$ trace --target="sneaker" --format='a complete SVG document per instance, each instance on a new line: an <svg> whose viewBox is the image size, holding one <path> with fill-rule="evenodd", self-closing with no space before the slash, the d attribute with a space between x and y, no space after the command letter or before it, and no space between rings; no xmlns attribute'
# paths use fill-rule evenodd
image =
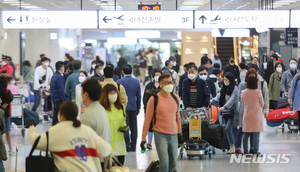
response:
<svg viewBox="0 0 300 172"><path fill-rule="evenodd" d="M13 149L11 150L9 150L9 155L15 155L16 153L17 152Z"/></svg>
<svg viewBox="0 0 300 172"><path fill-rule="evenodd" d="M147 149L151 150L152 148L152 147L151 143L148 143L147 145Z"/></svg>
<svg viewBox="0 0 300 172"><path fill-rule="evenodd" d="M253 154L254 152L254 150L252 149L250 149L249 154Z"/></svg>
<svg viewBox="0 0 300 172"><path fill-rule="evenodd" d="M235 148L231 148L225 153L230 154L234 154L235 152Z"/></svg>
<svg viewBox="0 0 300 172"><path fill-rule="evenodd" d="M239 149L238 148L235 152L235 154L243 154L241 150Z"/></svg>

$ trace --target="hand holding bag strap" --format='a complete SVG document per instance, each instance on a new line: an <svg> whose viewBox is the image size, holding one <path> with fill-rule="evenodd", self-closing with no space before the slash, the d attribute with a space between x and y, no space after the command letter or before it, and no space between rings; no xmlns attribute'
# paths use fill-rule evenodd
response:
<svg viewBox="0 0 300 172"><path fill-rule="evenodd" d="M123 167L123 166L119 161L114 155L111 155L111 158L118 166Z"/></svg>
<svg viewBox="0 0 300 172"><path fill-rule="evenodd" d="M33 153L36 148L38 143L39 143L40 137L40 135L35 141L29 155L29 157L31 157Z"/></svg>

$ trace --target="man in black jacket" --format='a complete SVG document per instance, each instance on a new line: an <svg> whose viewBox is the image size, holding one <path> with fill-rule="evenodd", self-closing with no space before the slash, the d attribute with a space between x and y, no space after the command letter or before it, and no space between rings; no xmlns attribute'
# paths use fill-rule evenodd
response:
<svg viewBox="0 0 300 172"><path fill-rule="evenodd" d="M224 71L224 75L228 72L230 72L234 75L235 79L235 80L237 83L238 84L241 82L240 79L239 75L240 77L239 69L237 65L235 65L234 59L235 58L231 57L230 56L229 63L226 67Z"/></svg>
<svg viewBox="0 0 300 172"><path fill-rule="evenodd" d="M213 81L209 79L207 79L208 77L208 68L206 67L200 67L198 70L199 75L200 79L202 79L206 81L208 85L210 92L213 98L214 97L216 96L216 89L215 85Z"/></svg>
<svg viewBox="0 0 300 172"><path fill-rule="evenodd" d="M190 63L184 65L184 69L185 73L181 76L180 75L179 86L179 96L181 99L182 95L182 86L183 82L187 77L188 79L188 76L187 71L189 66L191 65L195 65L195 63L194 62L190 62Z"/></svg>

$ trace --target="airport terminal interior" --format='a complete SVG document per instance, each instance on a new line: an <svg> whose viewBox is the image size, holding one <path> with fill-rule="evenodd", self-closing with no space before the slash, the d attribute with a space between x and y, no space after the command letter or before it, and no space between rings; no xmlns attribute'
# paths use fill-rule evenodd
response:
<svg viewBox="0 0 300 172"><path fill-rule="evenodd" d="M112 149L108 155L114 154L121 163L125 156L124 167L129 167L123 172L171 172L175 172L220 171L265 172L300 171L300 137L298 116L300 112L300 0L0 0L0 52L2 56L0 64L0 131L3 135L0 141L0 172L37 172L28 168L27 164L40 166L29 161L28 157L32 148L33 124L40 134L59 126L59 120L71 120L62 114L57 117L58 112L64 113L59 107L71 101L79 115L70 121L81 120L89 109L87 99L92 100L83 87L84 83L98 81L103 89L96 102L104 113L98 115L103 116L110 121L106 125L111 131L107 150ZM82 171L101 172L103 167L97 155L77 147L74 152L52 153L57 154L53 158L57 171L77 172ZM179 98L178 107L167 101L158 101L157 119L164 120L165 124L160 121L153 125L154 135L151 149L148 142L143 142L143 129L149 110L145 113L148 101L152 101L149 106L155 104L154 90L161 89L158 97L171 94ZM114 113L121 111L118 104L127 104L125 112L127 120L125 135L117 128ZM260 89L255 100L244 95L254 89ZM120 83L108 92L105 80ZM164 157L170 158L168 163L158 158L163 148L167 149ZM178 109L179 118L172 122L173 117L172 108ZM177 148L177 136L180 144L174 153L176 157L171 159L172 146ZM176 138L176 144L167 139L166 145L161 136ZM169 74L170 81L165 85L166 78L160 78L161 74ZM136 148L128 146L136 134ZM83 164L80 169L72 168L73 162ZM244 145L251 142L251 150L244 150ZM7 105L8 93L8 89L13 99ZM182 126L182 131L169 127ZM38 156L41 152L36 149L33 155ZM126 133L131 133L131 138L125 137ZM244 138L252 133L249 141ZM252 88L250 81L258 85ZM108 77L110 71L113 71L112 77ZM118 94L113 101L112 94ZM60 150L60 143L54 145ZM124 94L128 95L123 103ZM231 116L225 118L226 112ZM256 107L248 107L251 103ZM67 143L61 143L64 148ZM129 76L134 80L128 81ZM89 131L95 128L88 127Z"/></svg>

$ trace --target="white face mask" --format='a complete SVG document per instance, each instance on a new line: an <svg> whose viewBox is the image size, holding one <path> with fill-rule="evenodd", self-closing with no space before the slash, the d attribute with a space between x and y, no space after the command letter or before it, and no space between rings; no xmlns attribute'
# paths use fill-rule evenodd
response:
<svg viewBox="0 0 300 172"><path fill-rule="evenodd" d="M100 72L101 75L105 75L104 74L103 68Z"/></svg>
<svg viewBox="0 0 300 172"><path fill-rule="evenodd" d="M159 82L159 76L155 76L154 79L156 82Z"/></svg>
<svg viewBox="0 0 300 172"><path fill-rule="evenodd" d="M282 68L278 67L280 68L276 68L277 72L279 72L279 74L282 70Z"/></svg>
<svg viewBox="0 0 300 172"><path fill-rule="evenodd" d="M196 78L196 74L188 74L188 78L191 80L194 80Z"/></svg>
<svg viewBox="0 0 300 172"><path fill-rule="evenodd" d="M93 64L92 67L92 69L95 69L96 64Z"/></svg>
<svg viewBox="0 0 300 172"><path fill-rule="evenodd" d="M159 52L154 53L157 55L159 55Z"/></svg>
<svg viewBox="0 0 300 172"><path fill-rule="evenodd" d="M7 63L4 61L1 62L2 66L5 66Z"/></svg>
<svg viewBox="0 0 300 172"><path fill-rule="evenodd" d="M49 64L51 63L47 62L46 61L45 66L49 66Z"/></svg>
<svg viewBox="0 0 300 172"><path fill-rule="evenodd" d="M108 98L111 103L115 103L118 97L118 94L114 94L112 95L108 95Z"/></svg>
<svg viewBox="0 0 300 172"><path fill-rule="evenodd" d="M87 79L84 77L79 77L79 82L81 83L85 81Z"/></svg>
<svg viewBox="0 0 300 172"><path fill-rule="evenodd" d="M226 86L229 86L230 84L230 82L224 82L225 87Z"/></svg>
<svg viewBox="0 0 300 172"><path fill-rule="evenodd" d="M208 79L207 78L207 75L201 75L203 76L199 75L200 78L204 80Z"/></svg>
<svg viewBox="0 0 300 172"><path fill-rule="evenodd" d="M15 85L15 81L13 81L9 84L14 85Z"/></svg>
<svg viewBox="0 0 300 172"><path fill-rule="evenodd" d="M297 65L295 64L291 64L290 67L292 70L296 69L297 67Z"/></svg>
<svg viewBox="0 0 300 172"><path fill-rule="evenodd" d="M164 92L165 90L167 93L171 93L173 91L173 87L175 87L171 84L164 86L163 90L164 88Z"/></svg>
<svg viewBox="0 0 300 172"><path fill-rule="evenodd" d="M176 66L177 63L175 62L173 62L173 66Z"/></svg>

